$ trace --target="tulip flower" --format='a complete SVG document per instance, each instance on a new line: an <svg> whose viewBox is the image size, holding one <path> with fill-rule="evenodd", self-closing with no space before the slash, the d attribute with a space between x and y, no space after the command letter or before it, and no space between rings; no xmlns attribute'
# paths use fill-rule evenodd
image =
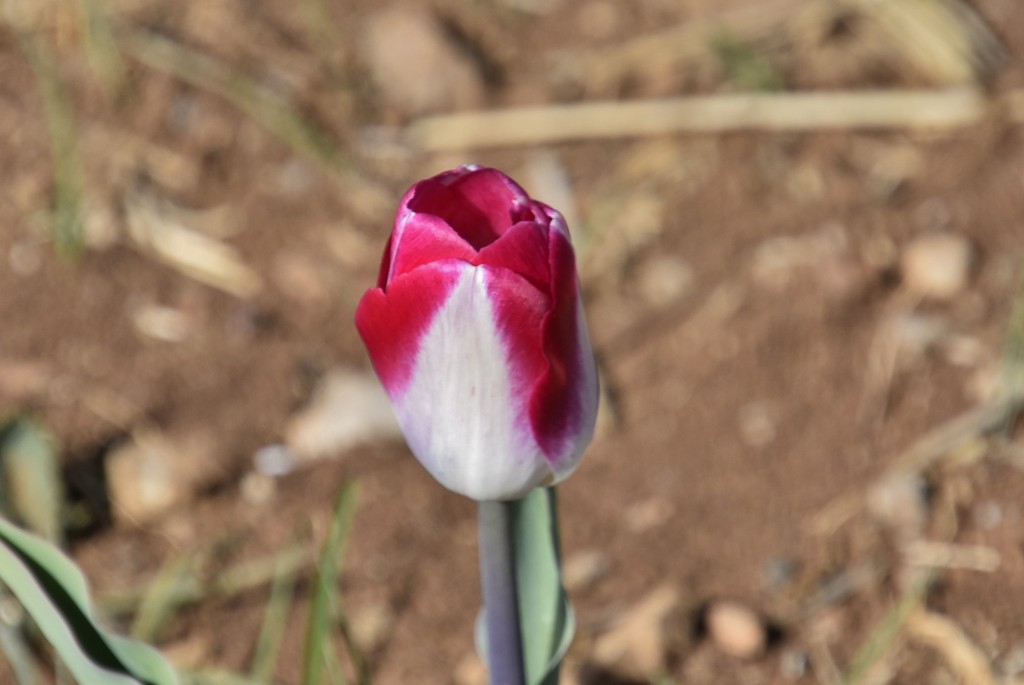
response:
<svg viewBox="0 0 1024 685"><path fill-rule="evenodd" d="M357 309L356 324L412 452L433 476L447 488L477 500L509 500L524 497L531 489L559 482L573 471L593 434L598 394L595 363L584 319L574 253L564 218L554 209L529 197L512 179L494 169L466 165L415 184L402 199L380 269L377 286L366 293Z"/></svg>

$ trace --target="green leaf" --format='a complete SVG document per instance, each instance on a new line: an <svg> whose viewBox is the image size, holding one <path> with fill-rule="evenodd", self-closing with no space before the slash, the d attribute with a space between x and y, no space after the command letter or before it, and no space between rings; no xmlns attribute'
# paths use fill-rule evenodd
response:
<svg viewBox="0 0 1024 685"><path fill-rule="evenodd" d="M555 685L558 681L561 662L574 636L575 622L571 606L562 586L556 493L555 488L536 488L525 498L513 503L513 525L515 538L516 580L520 611L520 620L527 680L532 685Z"/></svg>
<svg viewBox="0 0 1024 685"><path fill-rule="evenodd" d="M18 599L60 656L80 685L177 685L176 673L153 648L109 633L99 627L92 616L85 579L76 566L53 545L16 527L0 517L0 579Z"/></svg>
<svg viewBox="0 0 1024 685"><path fill-rule="evenodd" d="M34 421L22 418L13 420L0 430L0 511L9 515L30 530L59 545L63 539L63 522L64 496L59 457L53 437L44 428Z"/></svg>

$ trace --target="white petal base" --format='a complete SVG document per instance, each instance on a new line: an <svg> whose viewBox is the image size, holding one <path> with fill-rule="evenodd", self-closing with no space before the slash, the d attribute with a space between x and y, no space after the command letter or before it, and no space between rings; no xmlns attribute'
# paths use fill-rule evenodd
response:
<svg viewBox="0 0 1024 685"><path fill-rule="evenodd" d="M504 341L500 338L486 284L486 268L468 266L446 303L441 307L422 340L412 379L400 397L393 398L396 412L410 448L431 474L447 488L477 500L513 499L524 495L535 486L551 484L555 478L533 437L526 411L528 399L514 396Z"/></svg>

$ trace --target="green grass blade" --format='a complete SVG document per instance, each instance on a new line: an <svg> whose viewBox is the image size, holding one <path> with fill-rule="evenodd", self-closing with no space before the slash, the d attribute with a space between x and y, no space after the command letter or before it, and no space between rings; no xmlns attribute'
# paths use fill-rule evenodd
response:
<svg viewBox="0 0 1024 685"><path fill-rule="evenodd" d="M8 624L0 615L0 650L7 662L18 685L36 685L39 681L32 659L32 653L21 630L17 626ZM0 602L10 601L10 597L0 596Z"/></svg>
<svg viewBox="0 0 1024 685"><path fill-rule="evenodd" d="M264 618L256 645L255 654L250 676L257 681L271 681L275 672L280 644L285 631L294 600L297 571L284 551L279 557Z"/></svg>
<svg viewBox="0 0 1024 685"><path fill-rule="evenodd" d="M328 652L331 648L332 625L341 607L337 580L356 506L358 490L356 485L350 483L343 488L337 500L326 540L323 545L315 574L309 620L305 639L302 678L303 685L323 685L325 672L329 667Z"/></svg>
<svg viewBox="0 0 1024 685"><path fill-rule="evenodd" d="M79 257L84 247L84 173L77 144L78 136L73 101L59 78L52 47L41 35L26 33L21 36L24 51L27 56L42 94L54 168L54 214L52 218L53 240L58 253L65 258L73 259Z"/></svg>
<svg viewBox="0 0 1024 685"><path fill-rule="evenodd" d="M199 586L198 573L201 560L193 555L168 559L154 579L140 603L130 632L133 637L143 642L152 642L157 640L165 627L181 606L187 603L188 590Z"/></svg>
<svg viewBox="0 0 1024 685"><path fill-rule="evenodd" d="M157 652L148 646L109 634L99 628L93 619L85 580L76 566L53 545L18 528L0 517L0 579L17 598L81 685L177 685L176 674Z"/></svg>
<svg viewBox="0 0 1024 685"><path fill-rule="evenodd" d="M247 115L300 153L334 171L348 166L345 155L329 134L304 117L285 101L250 78L231 69L226 65L208 55L192 50L177 42L151 33L135 32L125 42L127 53L150 68L169 74L196 87L224 97Z"/></svg>
<svg viewBox="0 0 1024 685"><path fill-rule="evenodd" d="M117 96L123 91L127 74L124 62L115 39L115 34L103 0L77 0L86 56L90 67L97 76L103 88L108 96Z"/></svg>
<svg viewBox="0 0 1024 685"><path fill-rule="evenodd" d="M248 76L241 74L214 58L151 32L137 31L125 37L122 43L125 53L149 68L168 74L198 88L224 98L299 154L320 165L335 181L344 184L346 201L351 211L360 217L374 220L389 209L391 202L389 195L367 177L365 170L360 171L345 149L330 132L303 115L292 105Z"/></svg>
<svg viewBox="0 0 1024 685"><path fill-rule="evenodd" d="M923 603L934 578L935 573L929 572L908 589L906 593L881 621L854 656L842 681L843 685L857 685L863 681L874 665L888 653L910 615Z"/></svg>

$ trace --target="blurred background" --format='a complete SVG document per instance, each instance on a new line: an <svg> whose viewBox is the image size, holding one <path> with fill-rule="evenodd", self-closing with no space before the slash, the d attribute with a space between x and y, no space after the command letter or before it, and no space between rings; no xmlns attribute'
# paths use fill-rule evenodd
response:
<svg viewBox="0 0 1024 685"><path fill-rule="evenodd" d="M0 447L6 512L67 545L89 579L110 625L159 645L192 683L300 683L315 558L330 528L337 493L357 482L358 496L334 593L331 682L482 684L486 676L473 648L472 625L479 606L474 505L434 484L402 444L351 323L358 298L372 285L398 199L411 182L464 162L498 166L567 215L577 244L589 321L601 366L604 400L597 439L576 475L560 487L566 582L577 611L578 636L566 662L564 683L1007 683L1024 681L1024 441L1017 417L1024 386L1024 4L1011 0L447 0L392 2L359 0L8 0L0 4ZM16 683L8 656L0 659L0 683ZM27 657L45 675L46 656Z"/></svg>

